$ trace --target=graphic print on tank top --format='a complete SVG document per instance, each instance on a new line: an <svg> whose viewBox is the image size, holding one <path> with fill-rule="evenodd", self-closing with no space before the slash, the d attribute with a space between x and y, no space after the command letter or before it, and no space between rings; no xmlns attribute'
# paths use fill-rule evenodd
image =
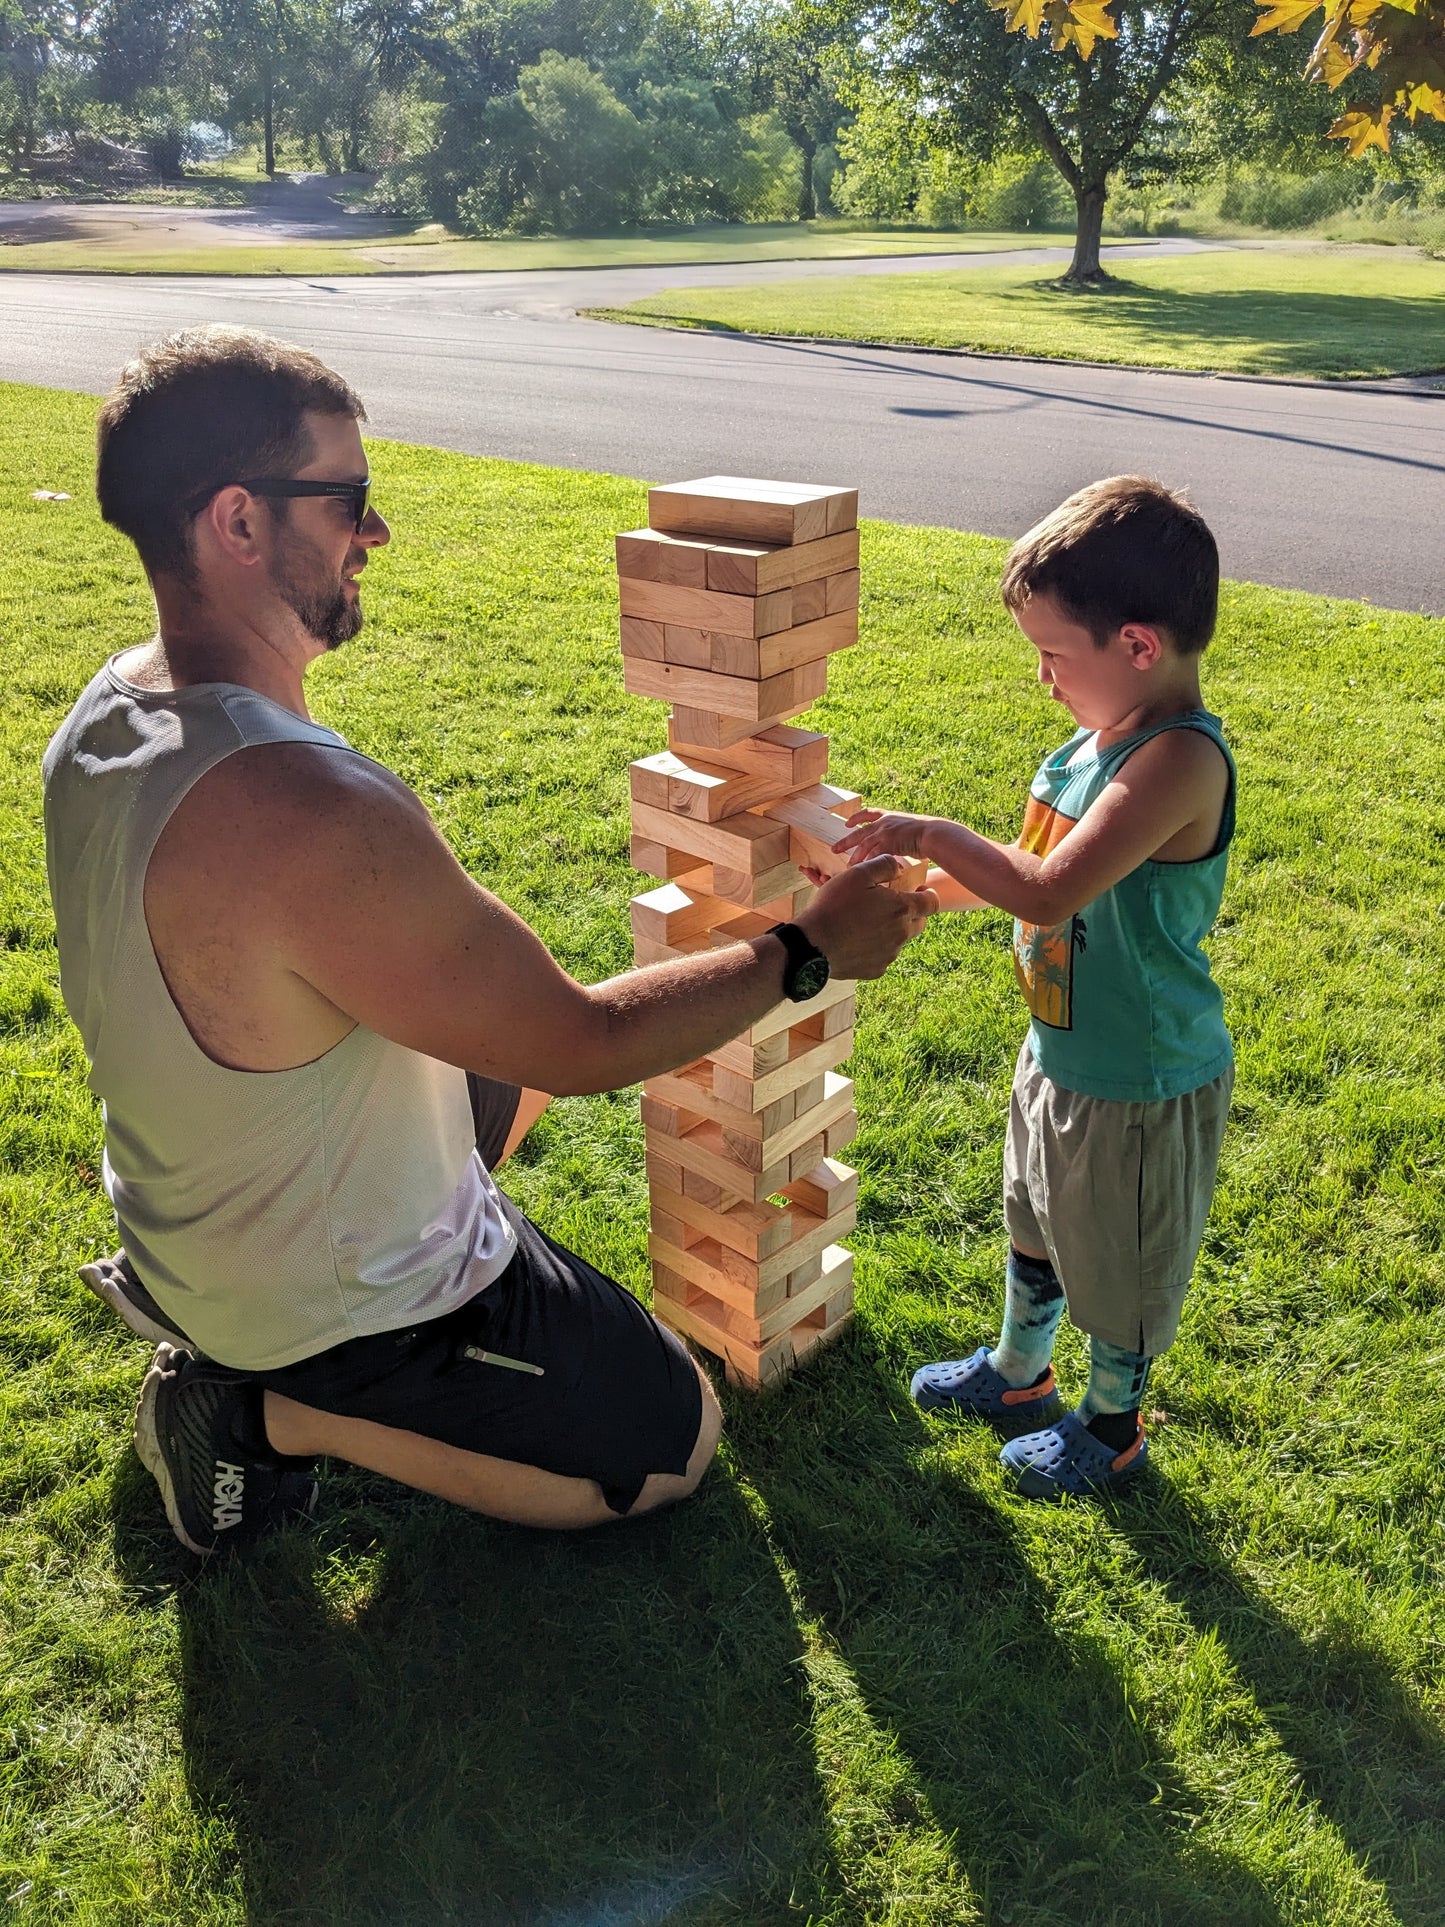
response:
<svg viewBox="0 0 1445 1927"><path fill-rule="evenodd" d="M1016 919L1014 933L1014 962L1016 975L1033 1018L1055 1030L1073 1029L1073 954L1086 948L1087 932L1083 917L1076 915L1049 927ZM1042 859L1051 853L1075 826L1077 821L1031 795L1026 807L1020 848Z"/></svg>

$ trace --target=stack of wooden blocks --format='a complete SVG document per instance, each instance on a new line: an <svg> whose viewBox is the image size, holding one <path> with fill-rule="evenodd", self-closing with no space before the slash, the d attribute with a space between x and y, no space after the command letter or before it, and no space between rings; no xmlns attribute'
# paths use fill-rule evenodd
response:
<svg viewBox="0 0 1445 1927"><path fill-rule="evenodd" d="M631 901L636 961L649 963L754 936L802 911L812 893L799 864L830 872L842 866L832 851L860 798L826 783L828 738L786 723L824 692L828 656L858 639L857 491L713 477L649 491L649 528L617 536L622 648L627 691L670 701L669 750L631 764L632 864L666 881ZM644 1083L643 1111L650 1192L654 1311L668 1325L725 1360L730 1379L756 1387L775 1382L852 1316L852 1256L838 1242L856 1223L857 1174L836 1157L857 1132L852 1081L836 1072L853 1048L854 985L833 980L809 1003L785 1003L709 1057Z"/></svg>

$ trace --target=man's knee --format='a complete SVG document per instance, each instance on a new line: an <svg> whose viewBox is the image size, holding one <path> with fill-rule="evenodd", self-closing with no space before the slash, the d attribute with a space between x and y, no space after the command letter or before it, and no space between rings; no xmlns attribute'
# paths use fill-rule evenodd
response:
<svg viewBox="0 0 1445 1927"><path fill-rule="evenodd" d="M630 1512L632 1516L680 1501L693 1493L716 1454L722 1433L723 1415L711 1382L701 1368L694 1362L701 1388L701 1414L698 1432L684 1472L680 1474L652 1474L646 1481Z"/></svg>

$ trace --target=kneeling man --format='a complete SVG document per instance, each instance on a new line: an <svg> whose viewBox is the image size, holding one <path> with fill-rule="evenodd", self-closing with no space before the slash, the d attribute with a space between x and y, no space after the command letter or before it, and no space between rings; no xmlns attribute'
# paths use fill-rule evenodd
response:
<svg viewBox="0 0 1445 1927"><path fill-rule="evenodd" d="M245 330L205 327L170 337L132 361L100 412L97 487L103 516L133 539L156 594L158 635L108 659L82 694L45 755L45 823L64 992L106 1113L104 1177L128 1258L90 1269L92 1282L135 1329L162 1340L142 1390L135 1437L179 1538L196 1553L247 1540L313 1501L310 1460L329 1454L502 1519L560 1528L588 1526L686 1496L716 1451L721 1419L709 1383L680 1344L625 1291L535 1228L497 1188L490 1171L551 1093L600 1093L697 1059L786 997L800 948L772 936L583 987L564 971L525 924L463 871L413 791L307 714L304 669L361 628L359 575L390 532L369 501L359 399L312 355ZM877 977L926 918L933 898L888 890L896 860L884 856L831 882L797 922L838 976Z"/></svg>

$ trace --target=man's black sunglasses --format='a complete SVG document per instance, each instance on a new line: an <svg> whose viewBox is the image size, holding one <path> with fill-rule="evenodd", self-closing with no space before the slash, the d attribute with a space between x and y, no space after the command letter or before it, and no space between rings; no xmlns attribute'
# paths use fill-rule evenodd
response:
<svg viewBox="0 0 1445 1927"><path fill-rule="evenodd" d="M240 481L237 485L254 495L283 498L332 498L348 500L353 514L356 533L360 533L368 515L370 476L356 482L313 480L261 479Z"/></svg>

